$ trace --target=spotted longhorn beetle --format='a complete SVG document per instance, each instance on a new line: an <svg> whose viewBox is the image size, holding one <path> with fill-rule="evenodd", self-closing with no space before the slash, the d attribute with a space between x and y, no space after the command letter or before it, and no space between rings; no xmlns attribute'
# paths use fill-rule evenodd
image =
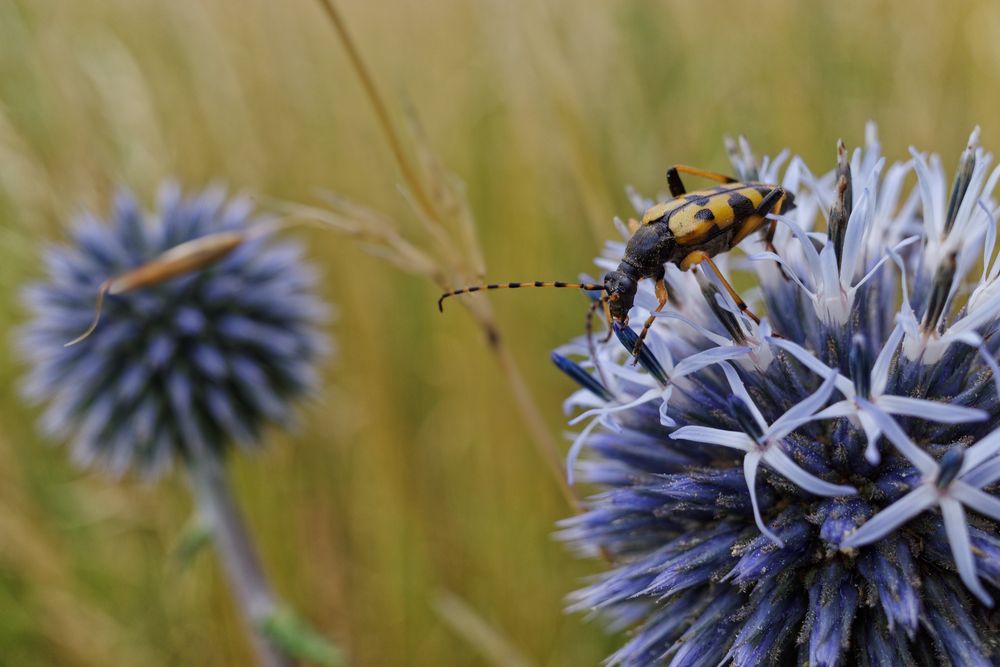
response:
<svg viewBox="0 0 1000 667"><path fill-rule="evenodd" d="M672 200L654 205L644 212L641 223L631 222L632 234L618 267L604 276L603 283L533 282L517 282L469 286L442 294L438 301L439 310L443 310L443 302L447 297L481 290L541 287L573 288L605 292L592 306L588 314L588 338L591 330L590 322L595 308L604 306L610 329L612 322L627 325L639 281L647 277L654 280L658 305L646 320L632 353L637 355L656 315L669 301L665 280L665 264L673 263L682 270L688 270L704 262L712 269L741 311L758 323L760 319L753 313L718 268L712 257L730 250L752 233L766 226L764 244L772 251L776 221L766 219L767 214L782 214L794 208L794 195L781 187L757 182L742 182L725 175L683 165L674 165L667 172L666 177ZM718 186L687 193L680 177L680 172L720 182Z"/></svg>

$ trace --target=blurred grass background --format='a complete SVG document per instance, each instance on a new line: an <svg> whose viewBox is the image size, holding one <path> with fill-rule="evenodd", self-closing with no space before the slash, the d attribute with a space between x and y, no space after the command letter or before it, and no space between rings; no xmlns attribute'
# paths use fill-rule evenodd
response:
<svg viewBox="0 0 1000 667"><path fill-rule="evenodd" d="M818 173L832 167L836 138L858 145L867 119L878 120L886 153L899 159L910 142L955 160L972 125L984 123L984 145L996 149L1000 135L1000 5L989 1L833 2L572 2L568 0L460 0L353 2L340 5L397 119L406 100L414 106L441 161L465 181L492 279L571 279L588 270L615 213L628 214L623 185L655 193L672 161L727 170L721 135L745 132L760 153L792 146ZM562 613L562 598L600 565L576 560L551 537L554 522L569 512L515 412L507 384L473 324L458 307L436 314L436 288L363 253L357 245L334 234L303 230L341 317L332 329L341 352L326 370L326 387L295 435L273 434L265 452L234 462L235 484L279 593L361 665L474 665L486 660L434 611L442 591L459 596L529 661L538 665L594 665L616 645L593 624ZM150 203L160 180L174 176L192 189L213 181L289 200L315 202L317 189L330 189L388 213L420 241L412 211L396 191L401 177L336 37L313 0L86 0L0 0L0 330L8 336L21 319L18 288L37 276L40 244L63 237L69 220L84 207L105 212L115 187L128 184ZM250 659L245 638L211 553L183 572L171 556L191 509L183 478L175 475L156 485L73 470L63 450L42 442L18 396L18 355L0 345L0 665L238 665ZM498 293L493 300L502 330L554 434L564 431L561 400L574 388L548 362L548 351L582 330L582 300L564 293Z"/></svg>

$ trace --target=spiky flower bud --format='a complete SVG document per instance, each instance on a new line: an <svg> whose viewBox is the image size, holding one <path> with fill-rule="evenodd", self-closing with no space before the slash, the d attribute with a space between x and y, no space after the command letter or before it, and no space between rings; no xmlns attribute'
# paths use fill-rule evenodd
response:
<svg viewBox="0 0 1000 667"><path fill-rule="evenodd" d="M589 376L566 406L585 409L576 420L590 420L571 449L578 480L600 486L584 514L564 521L560 535L582 553L610 557L610 570L572 597L571 609L593 611L615 629L630 628L630 639L607 661L613 665L991 665L1000 663L999 619L991 610L1000 582L1000 363L1000 260L995 258L997 206L991 196L1000 176L973 133L952 180L937 159L912 150L912 160L886 167L872 126L864 150L840 151L837 169L816 178L797 157L780 173L784 158L756 163L747 143L728 145L737 175L784 187L796 195L797 208L780 217L775 253L749 238L740 250L716 257L721 268L751 275L736 284L760 286L750 307L767 317L759 325L742 314L723 289L704 290L711 277L666 266L669 293L682 296L659 315L636 367L628 355L635 332L619 331L620 343L597 344L595 360L582 339L560 349L562 369L581 358L571 377L601 364L608 387ZM642 285L630 320L641 324L657 304L651 285ZM598 265L611 270L621 255L622 243L611 243ZM906 195L906 181L915 170L918 186ZM638 209L651 203L632 193Z"/></svg>
<svg viewBox="0 0 1000 667"><path fill-rule="evenodd" d="M186 199L176 187L163 188L156 214L145 214L130 194L119 195L107 223L90 216L82 217L72 230L72 244L47 248L44 260L48 278L25 289L24 301L34 318L19 334L20 347L31 367L26 384L27 396L45 406L41 424L49 436L72 441L74 458L82 464L99 463L119 474L130 466L152 476L194 445L221 452L232 443L248 446L257 443L267 422L287 423L292 416L292 403L316 384L315 366L327 346L316 325L326 317L326 309L315 293L316 274L295 244L275 240L247 197L228 199L220 188ZM88 327L102 283L156 262L174 248L212 235L229 234L239 242L227 255L180 275L106 297L101 320L91 335L74 346L63 347Z"/></svg>

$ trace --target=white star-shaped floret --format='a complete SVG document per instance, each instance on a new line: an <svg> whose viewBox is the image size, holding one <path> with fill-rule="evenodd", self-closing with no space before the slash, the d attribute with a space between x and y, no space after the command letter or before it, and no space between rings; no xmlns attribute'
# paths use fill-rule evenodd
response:
<svg viewBox="0 0 1000 667"><path fill-rule="evenodd" d="M671 433L670 438L720 445L744 451L744 472L751 499L755 520L762 533L780 547L784 544L765 524L760 513L755 487L757 469L761 461L804 490L822 496L839 496L856 494L856 489L851 486L832 484L813 475L794 462L782 449L783 439L812 416L828 399L834 388L835 377L829 377L818 390L795 405L769 425L749 395L742 381L729 363L720 363L733 393L746 407L752 419L752 423L746 425L746 431L733 431L701 426L684 426Z"/></svg>
<svg viewBox="0 0 1000 667"><path fill-rule="evenodd" d="M707 274L707 280L717 288L714 294L706 295L706 299L714 299L718 307L732 315L742 329L742 334L738 339L715 332L679 311L663 311L656 316L681 321L699 334L716 344L718 348L738 349L742 352L726 357L738 362L743 368L755 368L762 371L767 369L773 359L773 353L767 340L774 334L767 317L757 322L742 312L720 284L714 272L702 272Z"/></svg>
<svg viewBox="0 0 1000 667"><path fill-rule="evenodd" d="M810 298L818 316L826 322L843 325L849 319L855 296L860 288L871 279L889 258L888 252L860 279L855 280L866 254L865 247L866 232L876 227L876 216L881 210L878 194L878 186L885 159L876 157L861 176L862 189L852 208L843 247L839 257L834 243L828 237L807 233L812 221L801 216L809 211L770 214L766 217L779 221L789 228L799 244L803 261L798 268L803 269L809 285L802 282L796 269L784 258L771 252L756 253L748 257L754 261L774 261L785 267L785 272ZM914 235L901 241L892 248L898 250L918 240ZM817 189L823 189L805 169L808 178ZM817 251L813 240L819 240L823 247Z"/></svg>
<svg viewBox="0 0 1000 667"><path fill-rule="evenodd" d="M672 394L674 381L714 364L744 356L750 352L750 348L736 345L713 347L687 357L674 365L668 348L655 337L651 337L648 341L649 350L663 363L671 384L663 385L652 375L633 368L630 363L612 364L608 367L609 378L624 380L639 387L647 387L641 394L625 402L609 402L594 396L590 391L582 390L571 396L572 402L567 401L565 408L576 406L594 406L573 418L569 423L575 425L587 419L592 419L576 436L567 454L567 478L570 484L574 484L574 468L586 439L598 424L614 431L620 431L620 427L614 420L614 415L631 410L640 405L658 400L661 425L672 427L675 423L668 413L669 403Z"/></svg>
<svg viewBox="0 0 1000 667"><path fill-rule="evenodd" d="M914 397L886 394L890 364L904 334L903 326L897 326L889 337L869 371L862 368L857 369L863 384L868 386L867 395L863 395L858 390L855 382L823 363L811 353L796 343L784 339L772 338L771 343L789 353L814 372L823 377L834 376L836 388L845 398L812 416L816 420L840 417L846 417L864 430L867 438L866 459L875 465L879 460L877 442L881 432L878 420L873 418L873 412L883 412L888 414L910 416L943 423L961 423L988 418L988 413L982 410ZM852 355L856 349L863 349L864 341L856 338L852 346Z"/></svg>
<svg viewBox="0 0 1000 667"><path fill-rule="evenodd" d="M970 134L966 148L961 157L960 172L965 165L971 168L960 200L954 201L957 208L952 208L955 191L948 192L952 180L937 156L928 157L914 148L910 148L917 177L917 183L922 205L926 240L923 252L927 270L931 274L945 258L969 245L975 245L984 229L982 211L978 210L977 201L989 200L1000 176L1000 166L986 178L993 157L979 146L980 127L976 126ZM949 215L953 215L948 229Z"/></svg>
<svg viewBox="0 0 1000 667"><path fill-rule="evenodd" d="M922 325L910 302L905 264L898 254L891 250L891 256L901 270L903 302L897 315L898 325L904 329L903 350L909 360L919 360L924 364L936 364L953 343L961 343L984 350L982 336L979 331L1000 317L1000 290L990 292L974 291L975 301L970 297L969 303L956 318L941 328L928 329ZM959 267L955 269L957 275L965 275L969 265L976 260L975 253L967 252L958 258ZM959 283L955 281L948 296L950 302ZM996 362L986 353L984 357L991 366Z"/></svg>
<svg viewBox="0 0 1000 667"><path fill-rule="evenodd" d="M881 430L903 456L911 462L921 475L921 481L914 489L867 521L840 545L844 548L855 548L875 542L898 528L920 513L936 506L940 507L945 529L958 572L962 580L978 599L988 606L992 606L992 600L977 577L963 505L1000 522L1000 499L982 491L982 487L1000 480L1000 459L995 457L1000 448L1000 429L994 431L964 451L958 448L950 450L939 462L915 444L889 415L877 410L870 413L878 422Z"/></svg>

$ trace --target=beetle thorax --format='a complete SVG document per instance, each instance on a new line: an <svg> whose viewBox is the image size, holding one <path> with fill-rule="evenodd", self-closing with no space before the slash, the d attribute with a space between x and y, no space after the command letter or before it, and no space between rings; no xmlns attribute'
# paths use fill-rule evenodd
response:
<svg viewBox="0 0 1000 667"><path fill-rule="evenodd" d="M655 223L641 226L635 232L626 245L625 253L622 261L632 266L639 274L640 278L656 277L662 274L664 263L669 260L673 245L673 236L666 223Z"/></svg>

